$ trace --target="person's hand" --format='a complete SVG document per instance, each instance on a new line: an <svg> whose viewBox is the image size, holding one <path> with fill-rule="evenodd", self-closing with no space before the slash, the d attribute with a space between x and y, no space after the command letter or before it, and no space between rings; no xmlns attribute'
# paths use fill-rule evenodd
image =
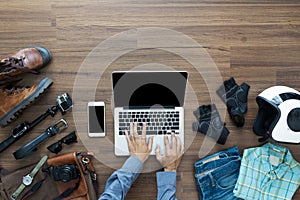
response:
<svg viewBox="0 0 300 200"><path fill-rule="evenodd" d="M127 139L128 147L130 154L130 155L135 156L139 159L144 163L148 158L152 150L153 138L154 137L150 137L147 145L146 138L146 123L143 123L142 133L141 137L140 135L138 135L137 127L137 123L132 124L131 122L130 127L130 137L127 130L125 130L126 137Z"/></svg>
<svg viewBox="0 0 300 200"><path fill-rule="evenodd" d="M161 164L164 168L164 171L171 171L176 172L177 169L180 163L183 153L183 148L179 137L174 135L174 133L173 132L171 136L172 140L172 149L170 146L169 141L167 136L164 137L165 149L165 155L161 155L160 151L160 147L158 144L156 147L156 158Z"/></svg>

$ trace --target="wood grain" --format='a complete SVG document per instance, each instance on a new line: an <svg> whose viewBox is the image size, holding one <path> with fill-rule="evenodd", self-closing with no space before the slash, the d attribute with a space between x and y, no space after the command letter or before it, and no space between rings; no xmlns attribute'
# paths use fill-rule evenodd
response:
<svg viewBox="0 0 300 200"><path fill-rule="evenodd" d="M226 123L231 133L225 145L215 145L210 149L213 142L207 139L202 135L191 132L191 122L195 120L192 115L191 111L200 105L209 104L212 98L217 101L216 96L211 96L208 92L208 88L203 78L188 61L177 55L160 49L141 49L130 52L118 58L107 67L98 83L95 95L96 100L106 102L107 134L106 139L96 139L93 147L101 159L95 161L99 182L99 193L103 192L106 180L114 170L111 166L120 166L125 158L115 158L112 151L113 135L113 120L111 96L111 72L115 70L129 70L137 66L149 63L157 63L168 66L177 70L187 70L189 74L189 83L196 94L197 100L186 99L186 139L189 143L178 171L177 182L177 199L199 199L195 181L193 164L202 157L237 145L241 152L246 148L262 145L257 141L258 137L252 132L252 127L257 111L256 97L262 90L275 85L287 85L300 91L300 2L296 0L265 0L261 1L253 0L247 1L233 0L217 1L194 0L184 1L165 1L161 0L151 1L134 1L126 0L98 1L94 0L78 1L69 0L65 1L43 1L39 0L29 1L23 1L16 0L2 2L0 10L0 57L15 52L21 48L32 45L41 45L51 50L53 58L51 64L42 70L40 75L25 74L20 84L31 85L46 76L52 78L54 83L50 90L33 105L25 110L20 118L7 127L0 130L0 141L9 136L11 129L20 122L31 121L55 103L56 96L64 92L72 94L76 77L85 78L86 82L76 89L84 92L88 95L94 92L91 88L86 88L89 79L95 78L95 74L83 73L78 73L82 64L93 49L108 38L125 31L136 28L157 27L170 29L185 34L199 43L210 55L217 66L224 80L233 76L239 84L246 82L251 85L246 122L244 128L236 128L226 114ZM48 145L63 137L65 133L51 139L41 146L34 155L17 161L13 158L12 153L26 143L35 137L51 124L63 116L58 114L53 118L49 118L0 155L0 167L12 170L37 162L42 154L52 155L45 149ZM157 188L154 171L141 174L127 195L127 199L156 199ZM76 144L64 147L62 153L86 150L88 140L86 131L79 131L80 141ZM280 144L289 147L295 159L300 162L300 145ZM63 117L69 121L70 127L68 131L76 130L74 117L72 113L68 113ZM82 119L77 122L86 126L85 110L82 110ZM145 168L152 164L157 165L155 158L150 158ZM300 194L298 190L293 199L300 199ZM101 58L91 64L101 64ZM111 157L112 163L106 163ZM155 35L159 41L159 35ZM89 101L95 99L85 99ZM203 150L199 152L201 146Z"/></svg>

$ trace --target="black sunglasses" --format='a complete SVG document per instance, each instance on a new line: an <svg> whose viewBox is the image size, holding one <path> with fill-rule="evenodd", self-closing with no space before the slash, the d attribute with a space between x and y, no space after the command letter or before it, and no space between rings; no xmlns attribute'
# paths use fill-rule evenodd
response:
<svg viewBox="0 0 300 200"><path fill-rule="evenodd" d="M63 143L68 145L73 143L77 143L77 137L75 133L75 131L73 131L67 135L57 142L54 143L47 147L47 149L51 152L56 154L60 152L62 149L62 145Z"/></svg>

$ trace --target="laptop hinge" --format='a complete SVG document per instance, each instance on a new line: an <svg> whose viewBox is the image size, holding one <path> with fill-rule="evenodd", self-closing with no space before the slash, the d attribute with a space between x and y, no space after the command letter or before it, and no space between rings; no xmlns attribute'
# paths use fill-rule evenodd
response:
<svg viewBox="0 0 300 200"><path fill-rule="evenodd" d="M173 109L176 107L172 106L167 106L161 107L163 106L150 106L152 107L146 106L125 106L127 107L123 107L123 109L129 109L133 110L144 109L151 109L149 110L154 109Z"/></svg>

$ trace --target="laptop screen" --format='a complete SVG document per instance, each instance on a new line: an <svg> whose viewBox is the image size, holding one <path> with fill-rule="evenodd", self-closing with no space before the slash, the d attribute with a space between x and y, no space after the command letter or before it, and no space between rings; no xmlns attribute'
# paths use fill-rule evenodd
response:
<svg viewBox="0 0 300 200"><path fill-rule="evenodd" d="M113 84L114 100L115 107L147 107L145 108L154 107L182 107L184 103L185 92L187 79L187 72L166 71L162 72L145 72L141 71L137 72L133 71L126 72L113 72L112 75Z"/></svg>

